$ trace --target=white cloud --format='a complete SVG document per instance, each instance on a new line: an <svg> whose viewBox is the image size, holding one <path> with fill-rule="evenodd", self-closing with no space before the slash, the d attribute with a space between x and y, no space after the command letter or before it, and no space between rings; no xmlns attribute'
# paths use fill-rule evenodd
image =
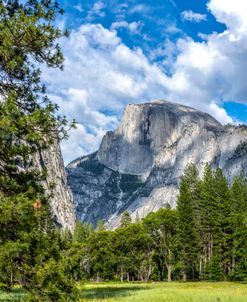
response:
<svg viewBox="0 0 247 302"><path fill-rule="evenodd" d="M244 1L238 1L239 9L228 4L227 0L211 0L208 7L218 20L226 23L227 29L223 33L208 35L206 40L202 42L196 42L189 38L180 39L177 43L165 42L164 47L153 52L152 56L164 56L163 69L151 63L140 48L131 49L124 45L118 36L116 30L108 30L100 25L87 24L72 32L69 39L63 39L61 43L65 58L64 72L49 70L44 70L44 77L49 84L50 98L58 103L61 108L61 113L65 114L70 118L76 118L79 124L79 128L73 131L69 141L63 144L63 153L67 162L82 154L94 151L97 147L105 131L116 127L126 104L142 102L152 99L162 98L192 106L211 114L223 123L233 122L222 107L222 102L232 100L247 103L247 87L246 83L247 57L247 18L245 18ZM163 73L168 64L169 73Z"/></svg>
<svg viewBox="0 0 247 302"><path fill-rule="evenodd" d="M91 10L89 10L87 17L87 21L91 21L96 17L104 17L105 15L105 10L104 12L105 4L101 1L96 1L93 5Z"/></svg>
<svg viewBox="0 0 247 302"><path fill-rule="evenodd" d="M236 100L242 102L247 102L247 87L245 83L245 73L247 69L247 23L246 19L247 3L243 0L238 2L238 4L230 5L230 0L211 0L208 6L212 13L216 16L219 21L224 22L229 28L222 33L209 35L206 41L200 43L196 42L191 39L182 39L178 41L177 46L179 54L175 63L173 66L174 72L169 84L172 97L172 95L179 99L185 98L191 101L194 93L194 99L197 98L198 102L206 105L201 108L206 107L208 103L214 100L218 103L222 101ZM172 86L175 88L172 92Z"/></svg>
<svg viewBox="0 0 247 302"><path fill-rule="evenodd" d="M139 34L141 33L141 29L143 25L144 24L140 21L136 22L136 21L129 23L126 21L117 21L112 23L111 28L112 30L121 28L125 28L129 30L131 33L135 34Z"/></svg>
<svg viewBox="0 0 247 302"><path fill-rule="evenodd" d="M169 75L173 74L174 70L173 66L178 54L178 49L176 43L175 43L169 39L166 39L163 43L159 45L159 47L153 49L149 52L148 57L151 62L157 62L157 64L162 71L168 75Z"/></svg>
<svg viewBox="0 0 247 302"><path fill-rule="evenodd" d="M93 6L93 10L95 14L100 15L102 14L102 10L105 8L105 4L101 1L96 1L98 2L95 2Z"/></svg>
<svg viewBox="0 0 247 302"><path fill-rule="evenodd" d="M150 9L147 5L143 4L136 4L138 5L134 5L129 11L130 14L139 13L148 13Z"/></svg>
<svg viewBox="0 0 247 302"><path fill-rule="evenodd" d="M187 11L183 11L181 14L183 20L193 22L197 22L197 23L202 21L206 21L207 19L207 15L205 14L196 13L191 10L185 10Z"/></svg>
<svg viewBox="0 0 247 302"><path fill-rule="evenodd" d="M80 12L83 12L83 8L81 4L77 4L79 5L75 5L74 8Z"/></svg>
<svg viewBox="0 0 247 302"><path fill-rule="evenodd" d="M208 112L215 117L218 121L222 121L224 123L234 123L233 119L227 115L226 111L222 108L220 108L217 104L213 103L210 103Z"/></svg>
<svg viewBox="0 0 247 302"><path fill-rule="evenodd" d="M94 132L90 133L86 127L81 124L77 124L77 129L73 129L69 131L69 138L66 140L62 141L61 146L61 150L66 164L67 164L74 159L75 159L83 155L88 154L97 149L103 136L105 131L104 132L101 128L97 129L97 132Z"/></svg>
<svg viewBox="0 0 247 302"><path fill-rule="evenodd" d="M112 12L116 15L116 20L123 20L126 16L129 6L129 3L121 3L120 5L120 3L117 5L112 5L111 10L112 8Z"/></svg>
<svg viewBox="0 0 247 302"><path fill-rule="evenodd" d="M182 32L181 29L180 29L175 25L177 24L171 24L169 25L165 28L165 31L168 33L181 33Z"/></svg>
<svg viewBox="0 0 247 302"><path fill-rule="evenodd" d="M246 31L247 25L247 2L244 0L233 0L235 1L227 0L211 0L208 5L208 7L212 12L218 21L227 25L231 30L235 32L237 31L242 32Z"/></svg>

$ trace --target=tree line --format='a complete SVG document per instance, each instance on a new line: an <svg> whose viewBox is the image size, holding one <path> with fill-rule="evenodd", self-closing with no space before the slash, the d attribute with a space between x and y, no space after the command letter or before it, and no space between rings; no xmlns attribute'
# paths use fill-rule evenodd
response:
<svg viewBox="0 0 247 302"><path fill-rule="evenodd" d="M125 212L122 216L120 227L113 231L106 230L102 221L99 222L95 231L92 226L85 223L78 222L73 236L71 236L69 246L74 246L78 256L78 269L74 271L74 279L79 280L117 280L121 281L176 280L210 280L214 281L227 280L243 281L247 279L247 183L243 175L237 176L230 186L221 170L212 171L210 165L206 165L202 179L199 178L195 165L191 164L186 169L181 179L176 209L164 208L155 213L151 213L141 220L137 217L132 223L129 213Z"/></svg>

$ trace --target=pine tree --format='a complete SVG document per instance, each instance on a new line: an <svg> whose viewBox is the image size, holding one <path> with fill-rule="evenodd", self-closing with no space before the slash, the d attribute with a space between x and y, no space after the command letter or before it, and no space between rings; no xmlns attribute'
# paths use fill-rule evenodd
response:
<svg viewBox="0 0 247 302"><path fill-rule="evenodd" d="M87 227L87 236L91 236L94 232L94 227L92 223L89 223Z"/></svg>
<svg viewBox="0 0 247 302"><path fill-rule="evenodd" d="M125 211L121 216L120 228L121 227L127 227L132 222L131 217L128 211Z"/></svg>
<svg viewBox="0 0 247 302"><path fill-rule="evenodd" d="M105 224L104 220L99 220L96 227L96 231L101 232L106 230L105 225Z"/></svg>
<svg viewBox="0 0 247 302"><path fill-rule="evenodd" d="M185 281L188 279L195 279L197 276L198 252L199 252L197 226L195 219L195 208L194 203L195 193L197 192L198 180L198 174L194 165L187 166L183 175L180 182L180 186L178 199L177 203L178 225L178 232L179 256L180 264L183 275L183 280Z"/></svg>
<svg viewBox="0 0 247 302"><path fill-rule="evenodd" d="M56 15L60 12L60 8L56 2L48 1L28 1L24 4L14 0L0 3L0 35L1 39L0 48L1 75L0 84L0 91L2 102L0 102L0 160L1 164L0 175L0 190L1 194L13 194L25 192L31 187L37 191L41 190L37 185L38 180L46 175L41 175L36 171L27 168L32 166L32 157L31 155L46 147L61 134L61 137L65 135L64 127L66 120L55 115L56 105L51 103L47 98L45 94L45 87L40 80L40 71L37 67L37 63L43 63L53 68L62 68L62 64L63 58L59 47L56 40L62 36L62 32L58 29L51 25Z"/></svg>
<svg viewBox="0 0 247 302"><path fill-rule="evenodd" d="M232 260L231 271L229 275L231 280L240 281L247 281L247 239L246 241L247 235L247 182L242 173L240 176L235 178L232 185L231 190L231 222L233 230L232 239L233 237L232 250Z"/></svg>
<svg viewBox="0 0 247 302"><path fill-rule="evenodd" d="M215 248L213 254L214 254L214 258L219 260L220 264L221 274L221 279L225 275L226 277L231 270L231 263L232 259L231 255L232 247L232 232L233 232L230 219L231 209L231 203L230 192L228 184L226 179L221 169L218 168L214 174L215 189L215 193L218 210L218 217L219 221L217 227L214 232L215 233L214 238L215 244ZM219 280L218 276L215 280Z"/></svg>
<svg viewBox="0 0 247 302"><path fill-rule="evenodd" d="M230 269L231 263L231 235L232 231L230 223L230 193L227 181L220 168L213 172L212 172L211 167L207 164L204 170L204 175L201 183L200 218L200 235L201 257L201 264L204 279L217 280L225 274L226 276Z"/></svg>
<svg viewBox="0 0 247 302"><path fill-rule="evenodd" d="M86 222L82 223L81 221L76 221L76 224L75 229L73 235L73 241L76 242L80 243L85 242L87 235L87 231L88 227Z"/></svg>
<svg viewBox="0 0 247 302"><path fill-rule="evenodd" d="M215 231L219 229L219 210L215 192L215 184L214 177L213 173L209 164L205 164L204 173L203 178L200 184L200 236L201 258L201 267L202 273L205 269L203 276L204 279L211 279L211 264L213 256L214 246L214 241Z"/></svg>

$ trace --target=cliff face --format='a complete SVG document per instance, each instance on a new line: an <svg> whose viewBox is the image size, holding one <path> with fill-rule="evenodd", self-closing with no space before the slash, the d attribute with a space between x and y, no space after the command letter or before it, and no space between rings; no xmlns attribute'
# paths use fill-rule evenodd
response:
<svg viewBox="0 0 247 302"><path fill-rule="evenodd" d="M77 217L82 220L95 223L100 219L107 221L109 227L114 227L118 224L120 215L124 210L128 210L134 219L137 214L142 217L151 211L155 211L169 203L173 207L175 207L179 181L184 169L188 163L195 163L201 175L206 162L210 163L213 168L220 167L230 181L243 171L247 177L247 127L223 126L212 117L207 114L186 106L158 100L150 103L135 105L130 105L126 107L122 123L114 132L107 132L98 151L96 153L77 159L67 166L68 180L73 193Z"/></svg>
<svg viewBox="0 0 247 302"><path fill-rule="evenodd" d="M47 190L48 194L51 194L50 200L52 212L55 220L58 225L63 228L68 228L69 230L73 230L75 226L75 210L73 202L73 198L72 193L67 183L67 175L65 171L64 165L60 148L59 143L55 143L48 148L48 149L37 154L34 159L34 165L40 169L45 168L47 169L47 177L44 186ZM52 185L52 189L50 188Z"/></svg>

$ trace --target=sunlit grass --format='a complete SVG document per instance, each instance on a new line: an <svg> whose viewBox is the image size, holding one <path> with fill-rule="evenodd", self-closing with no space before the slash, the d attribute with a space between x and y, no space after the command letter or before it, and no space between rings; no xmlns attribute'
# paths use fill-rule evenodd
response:
<svg viewBox="0 0 247 302"><path fill-rule="evenodd" d="M91 302L89 301L107 302L111 302L115 301L124 302L128 301L133 302L247 302L247 285L238 283L226 283L228 282L212 283L201 282L195 283L179 283L149 283L145 284L135 283L130 284L124 283L125 284L113 283L91 284L87 284L81 287L82 291L83 297L80 301Z"/></svg>
<svg viewBox="0 0 247 302"><path fill-rule="evenodd" d="M78 286L81 298L74 302L125 302L129 301L132 302L247 302L247 284L239 283L218 282L214 283L206 282L184 283L175 282L169 283L164 282L154 283L116 283L111 282L107 283L90 283ZM26 293L21 289L17 288L11 293L0 291L0 302L15 301L26 301Z"/></svg>

